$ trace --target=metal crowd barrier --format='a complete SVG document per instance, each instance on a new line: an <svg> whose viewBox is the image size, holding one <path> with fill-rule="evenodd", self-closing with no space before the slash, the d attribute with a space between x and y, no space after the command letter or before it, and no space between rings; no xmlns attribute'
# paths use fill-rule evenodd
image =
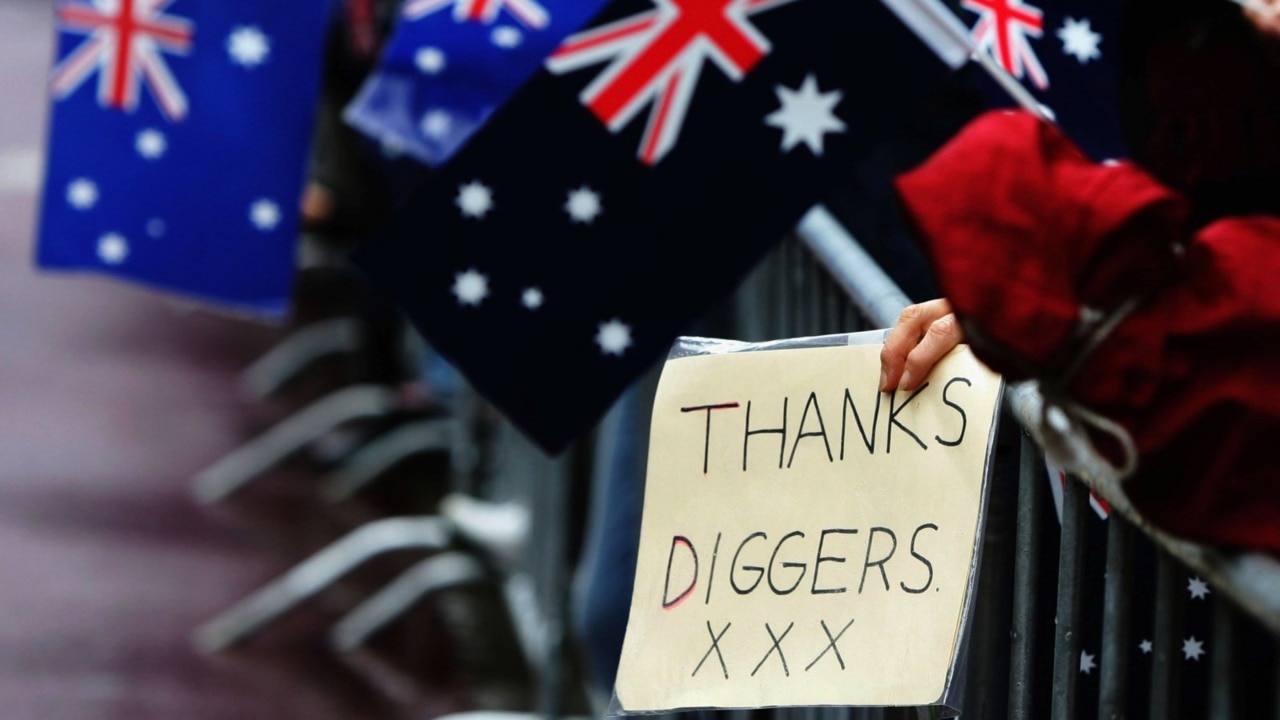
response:
<svg viewBox="0 0 1280 720"><path fill-rule="evenodd" d="M984 720L1074 720L1079 717L1126 718L1129 698L1144 698L1150 720L1244 717L1236 700L1243 682L1262 683L1275 696L1266 717L1280 718L1280 668L1270 656L1262 667L1244 666L1238 649L1245 628L1259 628L1275 647L1280 636L1280 563L1262 554L1232 554L1173 538L1144 522L1125 501L1101 485L1092 488L1113 509L1106 531L1101 646L1097 648L1098 686L1096 707L1087 707L1079 696L1086 528L1090 487L1077 479L1064 485L1061 524L1054 519L1042 453L1016 422L1005 422L999 462L1011 471L995 474L983 548L962 717ZM831 214L819 206L802 220L797 232L747 278L711 327L750 341L891 327L910 300ZM1200 715L1183 708L1178 670L1181 619L1189 574L1208 580L1214 587L1208 701ZM1129 676L1126 655L1139 643L1129 620L1134 606L1135 548L1145 542L1156 547L1154 603L1150 678L1141 687ZM863 708L817 707L675 713L688 720L900 720L929 716L916 708ZM535 578L544 623L565 619L564 596L554 590L567 571L563 536L531 539L524 568ZM530 643L544 649L538 716L555 717L566 676L552 669L565 660L564 635L558 632ZM562 467L558 483L540 484L533 497L544 532L568 523L563 501L567 472ZM520 465L539 455L514 435L495 443L493 451L523 456ZM1012 388L1005 407L1014 418L1029 411ZM1043 550L1058 546L1057 566L1042 564Z"/></svg>
<svg viewBox="0 0 1280 720"><path fill-rule="evenodd" d="M1243 626L1269 630L1273 647L1280 636L1280 561L1260 553L1232 553L1175 538L1144 522L1124 497L1091 479L1065 483L1055 604L1056 630L1053 638L1036 637L1035 615L1047 601L1037 595L1038 574L1051 569L1038 566L1039 547L1055 529L1041 520L1048 493L1043 462L1036 446L1022 433L1017 488L1005 488L996 482L984 550L965 718L1032 718L1037 693L1049 693L1052 719L1070 720L1086 712L1077 701L1080 654L1083 539L1090 489L1112 506L1106 543L1106 576L1099 666L1107 669L1100 677L1097 717L1124 718L1128 694L1146 694L1151 719L1180 717L1177 633L1188 570L1211 583L1216 592L1210 640L1213 644L1207 718L1239 718L1236 701L1242 682L1261 683L1274 694L1269 717L1280 718L1280 664L1271 659L1272 667L1243 667L1238 652ZM793 241L764 273L775 278L755 278L750 282L783 284L776 312L758 308L746 313L774 320L756 331L778 337L859 329L847 321L851 305L875 327L890 327L909 300L830 214L819 205L804 218ZM1128 626L1134 593L1131 584L1135 543L1150 541L1158 548L1150 687L1132 687L1126 675L1125 651L1137 642ZM1033 660L1039 642L1053 643L1053 669L1050 677L1037 677ZM1006 404L1021 422L1032 411L1015 387ZM992 689L1007 686L1007 697L995 697Z"/></svg>
<svg viewBox="0 0 1280 720"><path fill-rule="evenodd" d="M1238 718L1243 683L1259 684L1273 695L1266 716L1280 720L1280 672L1274 659L1280 630L1280 564L1267 555L1229 553L1173 538L1144 522L1123 499L1098 483L1091 489L1112 505L1107 530L1096 708L1086 707L1079 694L1086 529L1090 487L1080 482L1065 483L1061 526L1052 514L1042 455L1016 423L1006 421L992 486L966 680L963 718L1073 720L1078 717L1124 718L1130 697L1146 698L1148 718ZM464 392L449 422L413 420L385 436L382 444L368 446L351 457L377 456L331 474L321 488L340 500L358 489L407 443L409 451L447 443L453 469L454 502L436 515L380 519L362 527L201 628L196 638L208 649L235 644L372 555L407 546L430 556L356 608L332 630L334 648L360 660L363 642L427 593L486 580L494 570L535 685L531 713L509 718L558 717L577 712L581 674L575 666L569 628L572 490L582 479L594 438L557 458L548 458L504 422L484 419L478 398ZM863 330L891 325L909 300L831 215L819 207L806 216L796 233L750 275L709 329L750 341ZM392 389L355 386L335 393L340 398L371 393L369 409L342 406L336 414L310 408L201 475L198 486L206 502L226 496L319 432L353 416L382 415L395 398ZM1189 571L1213 584L1209 697L1203 713L1191 714L1182 705L1178 642ZM1129 621L1135 605L1135 548L1145 543L1156 547L1150 678L1128 677L1126 660L1137 640ZM916 708L826 708L681 713L697 720L891 720L918 717ZM525 510L527 525L509 537L470 537L459 497ZM1261 633L1271 645L1267 658L1243 660L1242 647ZM1015 388L1005 406L1014 417L1030 410ZM1057 566L1041 560L1057 544ZM322 343L318 353L346 347Z"/></svg>

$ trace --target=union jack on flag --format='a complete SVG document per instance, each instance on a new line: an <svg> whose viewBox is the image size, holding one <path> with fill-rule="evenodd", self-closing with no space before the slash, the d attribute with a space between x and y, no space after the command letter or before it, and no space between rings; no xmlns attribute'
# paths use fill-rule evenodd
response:
<svg viewBox="0 0 1280 720"><path fill-rule="evenodd" d="M468 21L486 24L492 24L499 18L500 11L504 10L527 28L538 29L546 27L550 21L550 15L544 6L533 0L410 0L402 7L402 15L406 20L415 21L451 6L453 18L458 22Z"/></svg>
<svg viewBox="0 0 1280 720"><path fill-rule="evenodd" d="M1007 71L1016 78L1029 78L1034 85L1042 90L1048 87L1049 80L1029 40L1038 39L1043 35L1043 14L1040 9L1017 0L962 0L962 6L979 14L980 18L972 31L972 38L978 49L988 52Z"/></svg>
<svg viewBox="0 0 1280 720"><path fill-rule="evenodd" d="M1036 0L1036 6L1020 0L962 0L960 5L978 15L971 29L971 38L977 49L988 54L1013 77L1027 80L1031 92L1039 102L1052 110L1056 120L1078 145L1098 161L1128 155L1119 108L1119 46L1124 6L1123 0ZM1012 104L1006 92L990 84L988 89L994 105Z"/></svg>
<svg viewBox="0 0 1280 720"><path fill-rule="evenodd" d="M546 62L551 72L566 73L611 59L612 63L581 93L581 101L615 133L625 126L647 105L652 106L639 152L640 160L652 166L674 148L705 62L712 61L733 81L741 81L770 51L770 42L748 19L754 15L796 0L654 0L656 8L571 36Z"/></svg>
<svg viewBox="0 0 1280 720"><path fill-rule="evenodd" d="M57 8L59 30L86 35L86 39L53 70L52 92L59 100L73 94L92 74L99 74L98 101L100 105L132 112L137 108L141 88L144 84L168 120L180 121L188 114L188 100L162 55L161 51L184 56L191 52L195 27L189 19L164 13L175 0L92 0L88 2L64 3Z"/></svg>
<svg viewBox="0 0 1280 720"><path fill-rule="evenodd" d="M1064 497L1064 491L1067 483L1072 482L1065 470L1059 468L1046 459L1046 466L1053 499L1059 522L1063 521L1062 517ZM1093 490L1088 490L1089 505L1100 519L1105 520L1109 518L1112 509L1108 502L1096 494Z"/></svg>

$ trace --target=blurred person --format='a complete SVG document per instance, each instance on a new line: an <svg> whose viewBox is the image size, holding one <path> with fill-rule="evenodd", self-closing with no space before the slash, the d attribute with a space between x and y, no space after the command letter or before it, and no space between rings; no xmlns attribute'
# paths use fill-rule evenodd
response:
<svg viewBox="0 0 1280 720"><path fill-rule="evenodd" d="M1179 0L1163 3L1142 0L1128 3L1122 76L1124 116L1135 161L1163 183L1187 196L1191 203L1193 229L1225 216L1251 214L1280 215L1280 144L1273 135L1280 122L1280 0L1251 0L1245 8L1217 0ZM915 391L924 383L933 365L964 340L964 333L947 299L941 297L907 307L887 335L881 357L881 391Z"/></svg>

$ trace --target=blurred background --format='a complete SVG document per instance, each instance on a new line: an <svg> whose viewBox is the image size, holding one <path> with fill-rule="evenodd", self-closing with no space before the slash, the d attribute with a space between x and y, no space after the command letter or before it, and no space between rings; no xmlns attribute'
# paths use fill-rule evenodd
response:
<svg viewBox="0 0 1280 720"><path fill-rule="evenodd" d="M658 368L648 368L600 422L555 458L543 453L488 405L345 260L346 254L424 175L385 143L359 141L339 116L374 63L398 4L389 0L350 0L328 35L321 96L300 211L301 244L288 316L272 323L223 314L168 295L97 276L40 273L34 263L55 37L53 0L0 0L0 718L7 720L414 719L469 711L601 717L608 707L629 604L642 490L648 408ZM1010 418L1000 439L987 531L966 683L968 717L1048 717L1051 703L1072 718L1123 708L1153 717L1236 717L1232 707L1277 707L1274 686L1234 681L1237 666L1279 668L1273 641L1280 624L1274 598L1240 579L1278 576L1167 542L1158 548L1126 522L1104 524L1102 504L1080 485L1047 478L1043 458ZM768 254L733 295L696 321L696 333L754 341L884 328L908 300L938 296L931 273L897 218L889 178L928 154L986 105L971 76L948 79L883 145L865 154L827 201L829 225L804 225ZM807 708L719 713L732 719L865 720L910 716L906 710ZM1096 673L1098 660L1137 670ZM1273 205L1274 185L1250 186ZM424 73L440 61L418 53Z"/></svg>
<svg viewBox="0 0 1280 720"><path fill-rule="evenodd" d="M491 409L425 344L395 307L368 287L343 259L352 242L376 223L391 197L365 176L370 151L338 117L372 63L397 2L349 2L328 31L324 81L302 208L298 271L288 316L273 323L220 313L186 300L97 275L41 273L33 263L44 178L56 17L53 0L0 0L0 388L0 716L13 720L430 718L467 710L599 716L608 705L629 603L643 472L647 405L657 369L649 371L597 427L555 459L539 450ZM718 307L699 326L708 332L758 339L808 332L856 330L865 324L793 242L749 281L743 305ZM403 193L420 175L383 147L375 162ZM775 301L789 288L825 293L821 317ZM912 290L929 283L915 256ZM862 222L877 223L876 214L863 206ZM838 200L850 209L860 201L845 193Z"/></svg>
<svg viewBox="0 0 1280 720"><path fill-rule="evenodd" d="M204 718L394 718L385 697L340 666L318 635L290 633L287 627L246 657L200 655L190 637L194 628L339 534L343 524L330 513L314 512L315 496L289 490L289 467L281 470L273 489L241 509L204 508L193 499L188 480L195 472L287 413L295 403L328 387L341 372L320 369L287 400L253 407L242 401L237 374L284 336L286 328L199 312L161 295L101 278L39 275L32 263L48 108L47 79L54 51L53 4L48 0L0 0L0 297L0 497L0 715L13 719ZM425 705L434 714L459 707L463 698L446 682ZM451 663L445 651L419 662Z"/></svg>

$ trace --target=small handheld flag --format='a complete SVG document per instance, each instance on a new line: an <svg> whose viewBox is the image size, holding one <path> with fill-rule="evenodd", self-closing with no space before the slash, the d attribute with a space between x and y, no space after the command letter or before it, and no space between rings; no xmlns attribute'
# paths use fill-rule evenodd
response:
<svg viewBox="0 0 1280 720"><path fill-rule="evenodd" d="M38 264L46 269L94 271L123 278L238 311L274 317L285 313L293 274L300 194L317 94L327 3L322 1L262 2L255 0L60 0L56 6L59 35L58 61L50 78L53 107L38 248Z"/></svg>
<svg viewBox="0 0 1280 720"><path fill-rule="evenodd" d="M566 35L581 27L603 4L605 0L406 0L400 11L399 23L377 70L371 74L345 113L346 120L362 132L390 147L431 166L447 161L518 88L541 68L542 61Z"/></svg>

